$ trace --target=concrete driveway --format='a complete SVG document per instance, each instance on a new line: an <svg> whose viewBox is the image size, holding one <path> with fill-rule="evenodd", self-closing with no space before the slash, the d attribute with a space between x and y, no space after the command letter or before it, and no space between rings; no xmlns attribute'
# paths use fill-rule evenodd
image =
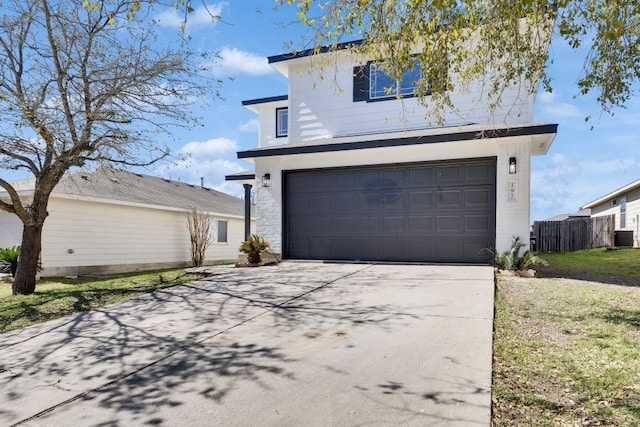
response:
<svg viewBox="0 0 640 427"><path fill-rule="evenodd" d="M442 266L300 263L284 263L278 266L253 269L216 268L216 275L193 283L157 292L120 304L0 335L0 424L40 426L144 426L155 425L180 426L239 425L312 426L469 425L488 426L490 422L490 398L493 302L493 269L482 266Z"/></svg>

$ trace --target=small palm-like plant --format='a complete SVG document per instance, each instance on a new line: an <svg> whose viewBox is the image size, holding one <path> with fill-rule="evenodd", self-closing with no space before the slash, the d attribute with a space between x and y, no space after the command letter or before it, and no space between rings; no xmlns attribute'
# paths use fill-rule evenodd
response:
<svg viewBox="0 0 640 427"><path fill-rule="evenodd" d="M15 247L0 249L0 270L6 271L10 272L11 276L14 277L17 269L18 261L20 254L20 246L13 246Z"/></svg>
<svg viewBox="0 0 640 427"><path fill-rule="evenodd" d="M261 253L269 249L270 243L265 240L257 234L251 234L247 240L240 245L240 251L247 254L247 259L250 264L259 264L261 261Z"/></svg>
<svg viewBox="0 0 640 427"><path fill-rule="evenodd" d="M529 270L534 264L549 265L546 261L527 250L521 257L520 255L520 251L525 245L518 236L513 238L511 249L500 254L495 251L495 249L485 248L480 252L491 256L490 264L502 270L518 271Z"/></svg>

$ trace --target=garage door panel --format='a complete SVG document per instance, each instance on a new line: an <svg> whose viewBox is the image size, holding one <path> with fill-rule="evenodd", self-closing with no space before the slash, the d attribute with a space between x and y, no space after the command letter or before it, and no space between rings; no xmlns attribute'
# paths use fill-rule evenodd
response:
<svg viewBox="0 0 640 427"><path fill-rule="evenodd" d="M336 258L334 259L359 259L358 252L359 245L358 244L358 239L355 237L351 237L349 238L335 238L331 240L331 253L335 254Z"/></svg>
<svg viewBox="0 0 640 427"><path fill-rule="evenodd" d="M309 247L310 253L307 258L314 259L318 259L316 254L330 253L335 250L333 244L335 239L329 237L325 238L311 238Z"/></svg>
<svg viewBox="0 0 640 427"><path fill-rule="evenodd" d="M354 224L356 226L350 231L354 232L357 228L358 235L365 236L372 233L375 234L383 234L383 218L377 217L364 217Z"/></svg>
<svg viewBox="0 0 640 427"><path fill-rule="evenodd" d="M471 262L484 261L479 249L490 246L495 240L495 158L478 160L355 168L285 172L285 230L284 255L290 258L357 260L424 261Z"/></svg>
<svg viewBox="0 0 640 427"><path fill-rule="evenodd" d="M435 168L426 166L419 167L411 167L408 169L409 173L409 182L411 185L428 186L432 186L437 184L435 176Z"/></svg>
<svg viewBox="0 0 640 427"><path fill-rule="evenodd" d="M409 204L409 195L398 191L394 192L385 192L383 195L383 206L385 210L400 209L406 209Z"/></svg>
<svg viewBox="0 0 640 427"><path fill-rule="evenodd" d="M448 239L442 239L438 241L437 251L434 255L437 261L441 261L457 259L461 257L463 244L462 239L450 238Z"/></svg>
<svg viewBox="0 0 640 427"><path fill-rule="evenodd" d="M359 222L358 218L350 217L334 217L332 223L332 235L348 235L352 233L357 230Z"/></svg>
<svg viewBox="0 0 640 427"><path fill-rule="evenodd" d="M445 190L438 191L437 196L437 204L438 208L461 208L463 199L462 195L463 191L458 189L452 189L454 190L443 191Z"/></svg>
<svg viewBox="0 0 640 427"><path fill-rule="evenodd" d="M303 259L310 259L311 254L310 247L311 241L308 239L291 239L288 243L288 249L290 258Z"/></svg>
<svg viewBox="0 0 640 427"><path fill-rule="evenodd" d="M437 216L436 219L436 233L459 233L461 229L461 220L460 216Z"/></svg>
<svg viewBox="0 0 640 427"><path fill-rule="evenodd" d="M493 198L493 189L489 187L484 188L477 188L465 190L464 194L465 202L464 202L466 207L480 207L478 208L491 207L494 203Z"/></svg>
<svg viewBox="0 0 640 427"><path fill-rule="evenodd" d="M438 184L450 184L459 183L463 181L464 174L464 170L462 165L449 165L438 167L437 172L437 176Z"/></svg>
<svg viewBox="0 0 640 427"><path fill-rule="evenodd" d="M395 235L399 236L407 234L409 232L408 221L407 217L384 217L383 220L383 231L386 236L390 237Z"/></svg>
<svg viewBox="0 0 640 427"><path fill-rule="evenodd" d="M431 216L426 215L421 217L415 216L408 218L409 224L409 233L417 235L424 235L432 233L435 231L435 219Z"/></svg>
<svg viewBox="0 0 640 427"><path fill-rule="evenodd" d="M436 240L429 237L420 236L418 237L414 237L409 246L412 257L416 257L418 255L426 260L432 261L436 261ZM418 258L413 260L419 260Z"/></svg>
<svg viewBox="0 0 640 427"><path fill-rule="evenodd" d="M349 192L341 192L334 195L334 212L338 214L344 213L346 214L351 213L351 214L359 212L359 207L358 198L354 197L353 193Z"/></svg>
<svg viewBox="0 0 640 427"><path fill-rule="evenodd" d="M465 165L465 183L470 184L492 184L494 181L494 168L492 164L486 164L477 163L473 164Z"/></svg>
<svg viewBox="0 0 640 427"><path fill-rule="evenodd" d="M494 244L491 242L489 242L485 239L479 238L477 239L467 239L463 242L464 256L471 259L475 258L477 259L479 255L478 254L485 248L492 246Z"/></svg>
<svg viewBox="0 0 640 427"><path fill-rule="evenodd" d="M296 179L290 182L287 190L290 194L294 194L299 193L306 194L308 189L313 187L314 180L314 176L306 176L303 175L296 177Z"/></svg>
<svg viewBox="0 0 640 427"><path fill-rule="evenodd" d="M409 204L408 208L411 210L419 210L431 208L434 205L435 195L433 191L410 191L409 196Z"/></svg>
<svg viewBox="0 0 640 427"><path fill-rule="evenodd" d="M404 168L402 169L394 169L388 170L383 172L383 181L389 183L393 183L398 186L403 186L407 184L409 180L409 171Z"/></svg>
<svg viewBox="0 0 640 427"><path fill-rule="evenodd" d="M319 174L314 177L313 186L320 191L324 190L323 189L331 191L335 188L335 176L328 174Z"/></svg>
<svg viewBox="0 0 640 427"><path fill-rule="evenodd" d="M311 217L299 216L292 219L290 225L292 235L331 235L334 233L333 220L331 217L325 217L315 216Z"/></svg>
<svg viewBox="0 0 640 427"><path fill-rule="evenodd" d="M467 233L477 233L486 234L491 231L491 218L487 215L466 215L464 218L464 231Z"/></svg>

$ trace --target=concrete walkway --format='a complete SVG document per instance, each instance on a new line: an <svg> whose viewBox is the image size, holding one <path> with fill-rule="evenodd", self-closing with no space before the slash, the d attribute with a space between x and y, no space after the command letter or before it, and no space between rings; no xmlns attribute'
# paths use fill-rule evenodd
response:
<svg viewBox="0 0 640 427"><path fill-rule="evenodd" d="M39 426L149 426L269 425L286 426L379 426L396 425L489 426L493 297L493 275L490 267L298 263L284 263L279 266L249 269L215 268L212 278L160 291L120 304L0 335L0 424Z"/></svg>

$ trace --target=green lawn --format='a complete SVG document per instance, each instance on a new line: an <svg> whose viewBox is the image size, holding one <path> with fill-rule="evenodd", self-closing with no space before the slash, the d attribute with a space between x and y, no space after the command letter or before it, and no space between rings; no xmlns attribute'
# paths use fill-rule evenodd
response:
<svg viewBox="0 0 640 427"><path fill-rule="evenodd" d="M552 277L529 279L498 275L496 299L493 380L493 423L497 426L569 426L598 425L617 426L640 425L640 286L619 286L615 283L639 284L637 267L640 250L608 251L597 250L566 254L542 254L551 265L544 273ZM588 278L592 281L576 280L571 277Z"/></svg>
<svg viewBox="0 0 640 427"><path fill-rule="evenodd" d="M596 249L567 253L541 253L537 255L550 263L547 267L541 266L538 271L540 277L551 277L570 278L602 282L635 285L640 285L640 249L623 249L617 250Z"/></svg>
<svg viewBox="0 0 640 427"><path fill-rule="evenodd" d="M161 271L122 275L122 277L109 279L75 278L44 278L38 281L35 293L27 296L19 295L11 296L11 284L6 282L0 282L0 332L5 332L75 313L89 310L130 299L142 294L188 282L198 276L186 275L183 269Z"/></svg>

